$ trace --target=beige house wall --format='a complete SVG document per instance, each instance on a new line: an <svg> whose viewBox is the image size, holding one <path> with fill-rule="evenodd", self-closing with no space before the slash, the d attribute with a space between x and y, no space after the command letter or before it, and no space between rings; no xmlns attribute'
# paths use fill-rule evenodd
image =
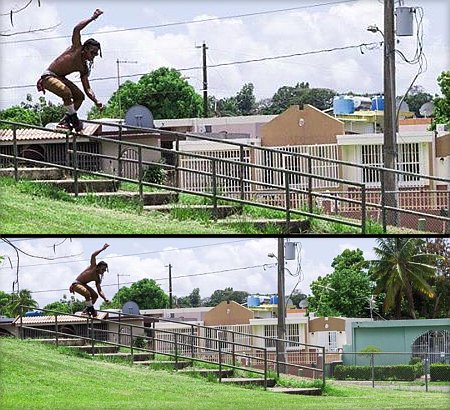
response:
<svg viewBox="0 0 450 410"><path fill-rule="evenodd" d="M247 308L242 306L236 302L232 301L223 301L218 305L205 314L204 319L204 325L207 326L230 325L243 324L249 324L250 319L254 319L254 314L251 310Z"/></svg>
<svg viewBox="0 0 450 410"><path fill-rule="evenodd" d="M294 105L265 125L261 129L261 134L262 146L310 145L321 144L337 144L336 135L344 134L344 123L341 121L321 111L310 105L305 105L302 110L298 105Z"/></svg>
<svg viewBox="0 0 450 410"><path fill-rule="evenodd" d="M118 153L118 147L117 143L102 142L101 144L102 154L105 155L117 157ZM142 157L143 161L151 161L156 162L160 161L161 157L161 152L149 149L142 149ZM101 167L104 172L108 173L112 173L114 169L117 170L118 168L118 160L102 159L102 163ZM155 138L150 138L146 138L138 139L134 139L128 142L136 143L146 145L150 147L160 147L160 141ZM129 146L123 145L122 150L129 148L137 151L137 148Z"/></svg>

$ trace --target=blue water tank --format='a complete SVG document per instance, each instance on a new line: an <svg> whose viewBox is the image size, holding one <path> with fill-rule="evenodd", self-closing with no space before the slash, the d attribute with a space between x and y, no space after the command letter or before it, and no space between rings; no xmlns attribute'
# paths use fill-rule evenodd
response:
<svg viewBox="0 0 450 410"><path fill-rule="evenodd" d="M43 312L39 311L29 311L25 313L25 316L28 317L43 316Z"/></svg>
<svg viewBox="0 0 450 410"><path fill-rule="evenodd" d="M272 295L270 299L270 304L278 304L278 295Z"/></svg>
<svg viewBox="0 0 450 410"><path fill-rule="evenodd" d="M372 97L371 109L372 111L376 111L378 110L383 111L384 109L384 97L382 96Z"/></svg>
<svg viewBox="0 0 450 410"><path fill-rule="evenodd" d="M350 114L354 113L355 109L355 107L354 102L352 98L348 96L336 96L333 100L333 110L334 114Z"/></svg>
<svg viewBox="0 0 450 410"><path fill-rule="evenodd" d="M251 295L247 297L247 306L250 307L256 307L260 305L260 300L259 296Z"/></svg>

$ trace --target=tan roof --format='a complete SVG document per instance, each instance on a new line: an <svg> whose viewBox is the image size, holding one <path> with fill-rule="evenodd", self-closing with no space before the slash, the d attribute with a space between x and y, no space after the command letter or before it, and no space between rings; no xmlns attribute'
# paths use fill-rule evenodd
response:
<svg viewBox="0 0 450 410"><path fill-rule="evenodd" d="M43 141L60 140L66 138L66 133L62 132L55 132L54 129L43 130L39 129L17 129L16 134L18 141ZM9 129L0 129L0 142L13 141L13 130ZM93 136L100 126L99 124L84 124L83 135Z"/></svg>
<svg viewBox="0 0 450 410"><path fill-rule="evenodd" d="M55 324L55 316L33 316L27 317L23 316L22 319L22 325L40 325ZM75 323L86 323L87 316L83 315L83 317L80 312L76 312L76 316L70 315L58 315L57 320L58 324ZM100 319L105 319L108 315L107 313L99 312L97 318ZM20 317L17 317L13 322L13 324L20 324Z"/></svg>

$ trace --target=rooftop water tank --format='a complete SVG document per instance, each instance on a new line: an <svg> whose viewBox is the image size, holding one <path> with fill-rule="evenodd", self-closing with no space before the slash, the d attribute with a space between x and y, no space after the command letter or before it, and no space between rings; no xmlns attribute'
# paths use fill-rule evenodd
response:
<svg viewBox="0 0 450 410"><path fill-rule="evenodd" d="M348 96L336 96L333 100L333 112L338 115L341 114L350 114L354 113L355 107L354 108L354 103L352 98Z"/></svg>
<svg viewBox="0 0 450 410"><path fill-rule="evenodd" d="M372 97L371 111L383 111L384 109L384 97L382 96Z"/></svg>
<svg viewBox="0 0 450 410"><path fill-rule="evenodd" d="M277 303L278 305L278 296L276 295L272 295L270 299L270 304L276 305Z"/></svg>
<svg viewBox="0 0 450 410"><path fill-rule="evenodd" d="M26 318L27 317L31 317L42 316L45 314L43 312L39 311L29 311L25 313Z"/></svg>
<svg viewBox="0 0 450 410"><path fill-rule="evenodd" d="M259 296L251 295L247 297L247 305L249 308L252 307L256 307L260 305L260 300Z"/></svg>

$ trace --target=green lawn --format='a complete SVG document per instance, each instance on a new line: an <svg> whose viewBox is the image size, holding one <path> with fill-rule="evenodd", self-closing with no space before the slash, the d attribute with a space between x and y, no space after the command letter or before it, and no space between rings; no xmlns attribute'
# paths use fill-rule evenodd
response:
<svg viewBox="0 0 450 410"><path fill-rule="evenodd" d="M140 213L135 210L126 210L110 209L92 205L83 205L65 201L50 199L45 196L34 195L20 191L9 179L0 178L0 233L5 234L82 234L86 235L93 234L227 234L239 233L231 228L223 228L211 223L192 220L186 221L180 221L159 213Z"/></svg>
<svg viewBox="0 0 450 410"><path fill-rule="evenodd" d="M443 393L411 392L354 387L328 386L324 396L301 396L267 392L260 389L247 389L235 386L229 386L183 375L173 372L134 367L65 354L53 347L32 342L3 337L0 341L0 408L5 409L161 409L252 409L379 409L406 408L415 409L448 408L448 395Z"/></svg>

